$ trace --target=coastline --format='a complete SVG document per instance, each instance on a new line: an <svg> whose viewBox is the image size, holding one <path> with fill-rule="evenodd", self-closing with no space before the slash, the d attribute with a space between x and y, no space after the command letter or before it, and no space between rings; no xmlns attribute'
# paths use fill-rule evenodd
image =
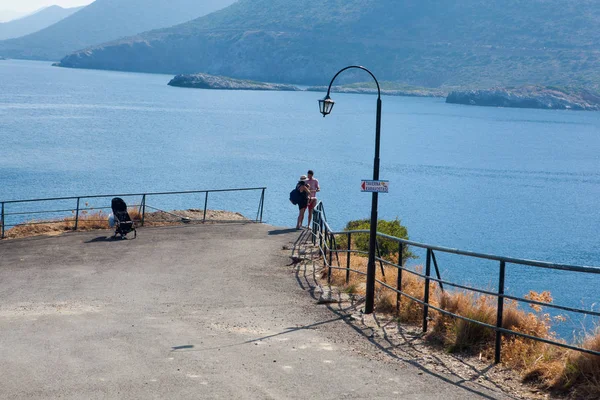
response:
<svg viewBox="0 0 600 400"><path fill-rule="evenodd" d="M564 89L552 87L530 86L515 88L494 88L482 90L459 90L451 92L446 99L446 103L455 104L494 107L525 108L553 110L599 111L600 111L600 95L589 90L583 89L568 88Z"/></svg>

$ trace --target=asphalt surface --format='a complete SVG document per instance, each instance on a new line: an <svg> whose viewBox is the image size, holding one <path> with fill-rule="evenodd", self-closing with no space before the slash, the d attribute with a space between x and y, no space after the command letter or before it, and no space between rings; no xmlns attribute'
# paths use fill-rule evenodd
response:
<svg viewBox="0 0 600 400"><path fill-rule="evenodd" d="M325 399L452 399L491 398L426 373L415 366L385 357L340 316L314 300L299 283L290 264L289 252L281 249L298 238L298 232L256 224L140 228L136 240L107 241L108 231L74 233L56 237L20 239L0 242L0 399L23 399Z"/></svg>

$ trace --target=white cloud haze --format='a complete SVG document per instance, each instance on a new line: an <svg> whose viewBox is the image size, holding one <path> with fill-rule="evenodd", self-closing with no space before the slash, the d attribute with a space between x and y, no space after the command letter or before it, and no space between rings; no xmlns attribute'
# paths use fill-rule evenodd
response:
<svg viewBox="0 0 600 400"><path fill-rule="evenodd" d="M89 4L93 2L93 0L0 0L0 11L13 11L22 14L32 12L47 6L56 5L66 8L75 7Z"/></svg>

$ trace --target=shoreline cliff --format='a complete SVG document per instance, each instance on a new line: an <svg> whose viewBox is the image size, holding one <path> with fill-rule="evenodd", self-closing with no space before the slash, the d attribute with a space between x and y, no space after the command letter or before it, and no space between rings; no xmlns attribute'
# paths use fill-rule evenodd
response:
<svg viewBox="0 0 600 400"><path fill-rule="evenodd" d="M293 85L268 83L230 78L229 77L217 76L201 73L195 74L183 74L175 76L167 85L177 87L206 89L229 90L255 90L278 91L300 91L300 89Z"/></svg>
<svg viewBox="0 0 600 400"><path fill-rule="evenodd" d="M450 93L446 99L446 103L453 104L499 107L528 108L555 110L573 110L600 111L600 94L584 89L567 89L548 87L527 86L518 88L495 88L483 90L476 90L454 91Z"/></svg>

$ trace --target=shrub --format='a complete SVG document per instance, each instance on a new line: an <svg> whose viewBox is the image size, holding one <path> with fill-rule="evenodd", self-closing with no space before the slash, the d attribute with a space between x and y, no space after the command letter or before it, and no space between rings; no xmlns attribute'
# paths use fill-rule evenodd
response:
<svg viewBox="0 0 600 400"><path fill-rule="evenodd" d="M391 236L403 239L408 239L407 228L401 224L400 220L397 218L391 221L383 220L378 220L378 226L377 231ZM398 242L388 239L382 238L378 238L379 252L381 257L396 263L398 260ZM356 250L368 252L369 248L369 233L352 234L353 248ZM344 229L345 231L362 230L370 230L370 219L361 219L348 222ZM347 235L339 235L337 239L338 248L343 249L347 248ZM414 254L407 248L409 247L404 245L402 259L405 261L410 258L415 258Z"/></svg>

